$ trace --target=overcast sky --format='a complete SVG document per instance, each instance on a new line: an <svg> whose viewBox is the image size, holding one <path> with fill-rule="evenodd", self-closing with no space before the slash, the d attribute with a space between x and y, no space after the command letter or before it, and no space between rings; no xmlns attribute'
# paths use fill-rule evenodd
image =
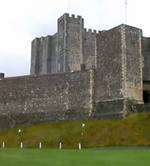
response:
<svg viewBox="0 0 150 166"><path fill-rule="evenodd" d="M30 68L31 45L31 41L36 37L50 35L56 32L56 24L57 18L66 12L78 15L82 15L85 20L85 27L100 30L109 29L120 24L125 23L125 0L0 0L0 72L6 73L6 76L12 76L29 74ZM128 15L127 24L138 27L143 29L144 36L150 36L150 25L149 16L150 0L128 0L128 6L127 11Z"/></svg>

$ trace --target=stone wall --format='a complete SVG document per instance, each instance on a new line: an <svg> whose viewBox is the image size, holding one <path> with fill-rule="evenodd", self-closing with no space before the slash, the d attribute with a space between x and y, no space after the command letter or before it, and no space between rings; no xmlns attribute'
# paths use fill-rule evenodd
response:
<svg viewBox="0 0 150 166"><path fill-rule="evenodd" d="M124 100L110 100L112 101L100 102L96 103L95 111L92 112L92 118L95 119L120 119L124 117L124 111L123 113L125 102Z"/></svg>
<svg viewBox="0 0 150 166"><path fill-rule="evenodd" d="M69 14L64 14L63 16L58 19L58 49L57 60L58 72L63 72L78 71L81 69L80 66L82 59L82 35L83 21L82 17L79 16L75 17L75 15L69 16Z"/></svg>
<svg viewBox="0 0 150 166"><path fill-rule="evenodd" d="M11 127L18 125L29 125L34 123L38 123L52 121L71 120L92 119L115 118L122 118L125 104L124 99L120 96L113 96L113 93L109 101L109 93L107 87L102 87L106 84L101 84L103 80L101 80L101 76L98 70L86 70L80 72L53 74L49 75L33 76L28 76L9 78L2 78L0 81L0 129ZM110 89L112 93L112 92L116 93L116 84L114 84L114 87Z"/></svg>
<svg viewBox="0 0 150 166"><path fill-rule="evenodd" d="M120 116L121 110L123 114L126 114L128 104L128 100L132 102L143 103L143 81L142 76L143 60L141 50L141 40L142 34L141 30L136 28L124 25L119 26L107 31L101 32L97 35L97 67L95 73L95 88L94 99L96 108L96 112L98 111L101 116L104 116L104 114L109 115L114 114L114 116Z"/></svg>
<svg viewBox="0 0 150 166"><path fill-rule="evenodd" d="M52 36L51 45L50 44L51 55L49 59L49 63L47 63L51 65L48 65L48 73L57 73L58 69L57 62L58 46L57 47L58 43L58 37L57 39L58 35L56 32L56 34Z"/></svg>
<svg viewBox="0 0 150 166"><path fill-rule="evenodd" d="M84 21L82 17L80 16L70 15L66 13L58 19L57 23L58 27L57 33L55 35L51 36L43 37L34 39L32 43L31 64L31 74L36 74L41 75L39 74L57 73L66 72L77 71L81 70L81 65L84 64L87 70L96 67L96 36L97 32L92 30L86 31L84 28Z"/></svg>
<svg viewBox="0 0 150 166"><path fill-rule="evenodd" d="M143 37L142 48L144 50L142 50L144 58L144 64L143 77L144 81L150 81L150 38Z"/></svg>
<svg viewBox="0 0 150 166"><path fill-rule="evenodd" d="M82 39L83 41L82 34L83 36L82 31L84 25L83 24L83 20L81 16L77 16L76 19L74 15L71 15L73 16L68 18L67 30L67 34L68 34L66 39L67 41L67 58L68 70L66 71L77 71L81 70L81 65L83 62L82 58L83 54L83 50Z"/></svg>
<svg viewBox="0 0 150 166"><path fill-rule="evenodd" d="M91 107L90 102L91 98L90 89L90 72L77 72L73 73L59 74L52 75L34 76L30 76L11 78L7 78L0 80L0 126L11 127L20 124L27 124L43 122L50 121L78 119L83 119L88 118Z"/></svg>
<svg viewBox="0 0 150 166"><path fill-rule="evenodd" d="M85 29L84 28L83 35L83 64L85 64L85 68L87 69L96 68L97 61L96 57L97 59L96 54L97 56L97 50L96 45L97 47L96 40L97 42L96 37L97 33L96 31L92 31L90 28L88 31Z"/></svg>
<svg viewBox="0 0 150 166"><path fill-rule="evenodd" d="M97 36L97 68L95 72L95 93L94 97L95 105L96 109L95 116L100 117L98 116L105 117L114 117L121 116L120 114L124 109L124 103L123 101L124 97L123 90L122 67L122 52L121 31L121 27L119 26L108 31L100 32Z"/></svg>
<svg viewBox="0 0 150 166"><path fill-rule="evenodd" d="M50 36L48 36L46 37L37 38L33 40L31 46L32 44L32 51L31 55L32 53L31 60L31 74L46 74L50 72L51 72L51 63L55 63L51 61L51 43L52 37Z"/></svg>
<svg viewBox="0 0 150 166"><path fill-rule="evenodd" d="M84 28L84 20L79 16L64 14L63 16L58 19L58 31L55 35L35 39L32 43L31 72L31 76L11 78L1 78L0 83L0 126L5 126L5 121L7 127L19 124L26 124L50 121L95 118L99 119L104 118L119 118L123 117L127 110L130 103L143 103L143 73L144 75L144 80L149 82L150 76L150 61L149 57L150 51L150 42L149 38L142 38L142 31L137 28L125 25L121 25L107 31L96 32L91 30L87 31ZM58 73L60 74L44 75L48 73ZM144 71L143 68L143 58L144 60ZM145 83L144 88L148 87Z"/></svg>
<svg viewBox="0 0 150 166"><path fill-rule="evenodd" d="M67 15L65 13L63 16L58 19L58 29L57 44L57 56L56 54L57 58L57 71L60 72L65 72L65 65L66 49L66 39L65 41L66 37L66 19Z"/></svg>
<svg viewBox="0 0 150 166"><path fill-rule="evenodd" d="M70 15L66 13L57 20L58 28L57 33L52 36L37 38L32 42L31 68L31 74L43 74L64 72L77 71L81 70L81 65L84 65L86 69L97 68L99 61L97 58L98 54L97 51L99 43L97 45L97 32L90 29L88 30L84 29L84 19L80 16ZM120 25L121 37L121 41L119 38L118 41L122 43L122 62L123 66L122 67L122 73L125 84L124 89L126 88L125 93L126 97L135 98L140 101L141 99L140 97L142 92L141 88L142 84L140 82L142 77L145 81L150 80L150 44L150 38L142 37L142 31L137 28L125 25ZM111 30L102 32L103 33L108 33L108 37L107 41L112 40L109 36L110 31L113 33L111 28ZM141 70L143 65L144 65L143 76ZM116 54L119 54L117 48L116 50ZM99 39L98 43L99 42L104 42ZM101 48L102 53L104 48ZM143 63L143 57L144 55L144 64ZM137 63L132 63L134 61Z"/></svg>
<svg viewBox="0 0 150 166"><path fill-rule="evenodd" d="M121 29L119 26L108 31L102 32L100 32L97 36L97 64L96 75L95 88L96 86L95 98L96 102L103 101L107 101L114 100L123 99L122 80L122 60L121 53L122 55L121 35Z"/></svg>
<svg viewBox="0 0 150 166"><path fill-rule="evenodd" d="M131 99L135 100L140 103L143 102L143 64L142 45L142 30L141 30L137 28L125 25L123 25L122 28L122 32L123 58L123 68L124 84L125 92L124 94L125 98Z"/></svg>
<svg viewBox="0 0 150 166"><path fill-rule="evenodd" d="M40 45L40 40L41 39L37 38L33 40L31 44L31 62L30 73L33 74L38 74L41 69L41 63L40 65L41 60L40 51L39 53L40 49L39 51Z"/></svg>

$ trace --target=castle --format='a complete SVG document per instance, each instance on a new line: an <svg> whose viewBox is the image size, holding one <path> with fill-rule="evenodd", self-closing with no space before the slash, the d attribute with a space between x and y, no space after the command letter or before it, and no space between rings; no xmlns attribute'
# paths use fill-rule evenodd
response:
<svg viewBox="0 0 150 166"><path fill-rule="evenodd" d="M84 19L80 16L65 14L58 19L58 28L57 33L52 36L48 36L34 39L32 42L31 65L31 74L28 76L24 76L9 78L5 78L3 73L0 74L0 128L13 127L16 125L37 123L49 121L68 120L94 119L113 118L121 118L126 116L128 112L138 110L138 107L150 102L150 38L143 37L141 29L123 24L109 30L104 31L88 30L84 29Z"/></svg>

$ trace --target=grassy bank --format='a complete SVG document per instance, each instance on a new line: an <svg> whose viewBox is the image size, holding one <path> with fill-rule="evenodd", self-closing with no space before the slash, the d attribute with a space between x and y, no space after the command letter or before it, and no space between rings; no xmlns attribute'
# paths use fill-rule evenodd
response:
<svg viewBox="0 0 150 166"><path fill-rule="evenodd" d="M6 147L18 147L21 141L22 141L25 147L33 148L38 147L39 142L42 142L42 146L48 148L58 148L59 141L63 142L63 148L77 148L79 142L82 142L83 147L88 148L107 146L150 146L150 113L142 113L138 114L134 114L123 120L109 120L75 121L63 122L53 123L41 124L25 127L19 127L0 132L0 142L5 141ZM86 124L82 127L82 123ZM21 128L21 132L17 131Z"/></svg>

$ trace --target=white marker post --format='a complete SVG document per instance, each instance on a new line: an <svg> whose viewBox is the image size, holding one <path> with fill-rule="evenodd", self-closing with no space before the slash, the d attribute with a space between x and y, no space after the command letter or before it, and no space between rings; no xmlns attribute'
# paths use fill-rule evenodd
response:
<svg viewBox="0 0 150 166"><path fill-rule="evenodd" d="M82 123L81 126L81 142L79 144L79 150L83 149L82 148L83 140L84 136L83 138L84 134L85 123ZM81 143L82 143L82 144L81 145Z"/></svg>
<svg viewBox="0 0 150 166"><path fill-rule="evenodd" d="M83 124L82 122L82 128L86 127L85 126L84 122Z"/></svg>
<svg viewBox="0 0 150 166"><path fill-rule="evenodd" d="M83 122L81 125L82 129L81 136L83 136L83 133L85 125Z"/></svg>
<svg viewBox="0 0 150 166"><path fill-rule="evenodd" d="M82 148L81 143L79 143L79 150L83 149Z"/></svg>
<svg viewBox="0 0 150 166"><path fill-rule="evenodd" d="M21 141L20 146L21 150L23 147L23 143Z"/></svg>
<svg viewBox="0 0 150 166"><path fill-rule="evenodd" d="M62 143L60 141L59 146L60 151L62 148Z"/></svg>
<svg viewBox="0 0 150 166"><path fill-rule="evenodd" d="M5 142L3 140L2 144L2 148L5 148Z"/></svg>
<svg viewBox="0 0 150 166"><path fill-rule="evenodd" d="M39 145L39 149L43 148L42 147L42 143L40 141Z"/></svg>
<svg viewBox="0 0 150 166"><path fill-rule="evenodd" d="M21 129L18 129L18 133L21 133Z"/></svg>

